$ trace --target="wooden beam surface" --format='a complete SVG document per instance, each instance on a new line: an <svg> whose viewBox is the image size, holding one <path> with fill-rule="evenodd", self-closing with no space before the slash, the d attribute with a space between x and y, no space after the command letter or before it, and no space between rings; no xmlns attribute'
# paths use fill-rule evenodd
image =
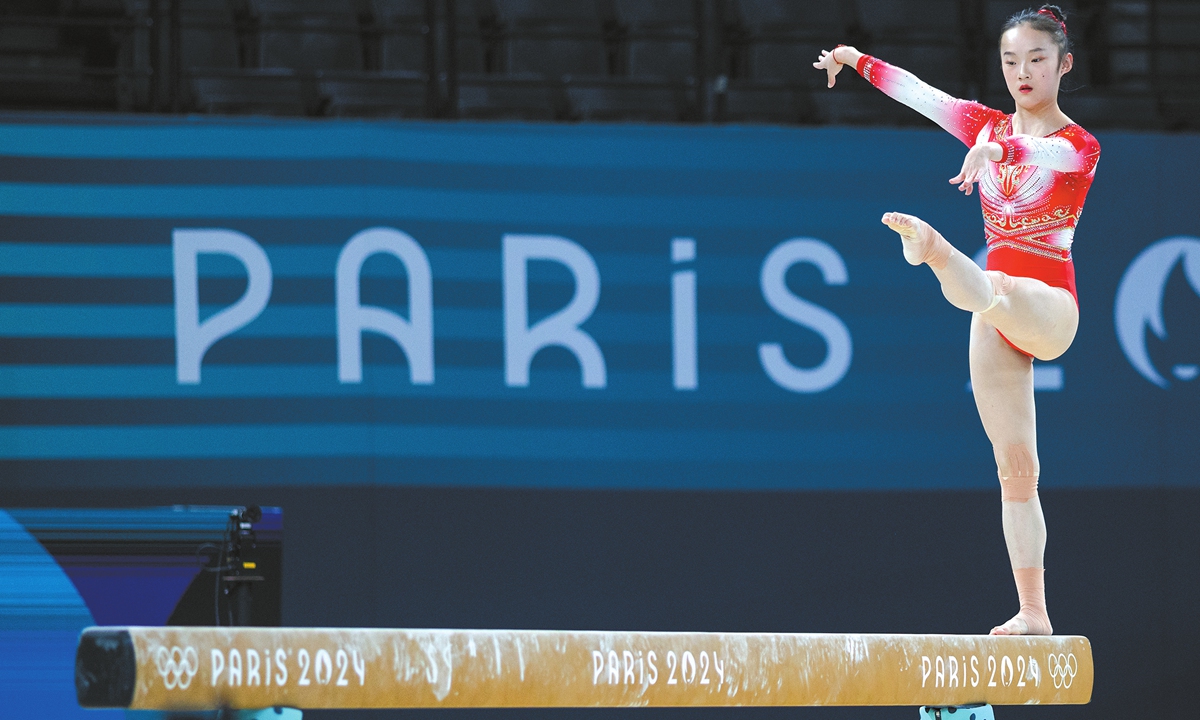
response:
<svg viewBox="0 0 1200 720"><path fill-rule="evenodd" d="M268 707L330 708L732 706L895 706L989 704L1080 704L1089 702L1094 678L1089 640L1079 636L1011 637L948 635L676 633L309 628L115 627L87 629L81 636L76 665L77 689L81 706L163 710Z"/></svg>

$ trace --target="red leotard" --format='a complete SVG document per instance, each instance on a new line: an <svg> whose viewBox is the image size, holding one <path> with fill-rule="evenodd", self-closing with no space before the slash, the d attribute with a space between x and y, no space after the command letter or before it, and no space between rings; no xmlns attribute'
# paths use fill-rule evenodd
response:
<svg viewBox="0 0 1200 720"><path fill-rule="evenodd" d="M1013 276L1030 277L1069 291L1078 303L1071 249L1074 232L1094 176L1101 148L1095 138L1080 126L1072 123L1044 137L1012 134L1012 116L975 102L957 99L928 85L909 72L864 54L855 67L859 73L881 91L929 118L970 147L988 141L999 143L1005 152L1001 162L989 162L990 171L978 182L987 244L987 269L1001 271Z"/></svg>

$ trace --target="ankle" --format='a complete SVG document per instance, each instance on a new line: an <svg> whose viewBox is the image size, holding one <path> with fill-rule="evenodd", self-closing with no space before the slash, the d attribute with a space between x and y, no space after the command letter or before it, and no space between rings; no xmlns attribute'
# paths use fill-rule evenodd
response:
<svg viewBox="0 0 1200 720"><path fill-rule="evenodd" d="M1047 613L1044 608L1040 610L1022 607L1017 616L1024 620L1026 624L1026 635L1053 635L1053 628Z"/></svg>
<svg viewBox="0 0 1200 720"><path fill-rule="evenodd" d="M935 270L941 270L946 267L954 250L953 246L936 230L927 224L923 224L919 236L926 244L923 261Z"/></svg>
<svg viewBox="0 0 1200 720"><path fill-rule="evenodd" d="M1040 567L1025 567L1013 569L1020 605L1019 616L1026 621L1029 634L1051 634L1052 628L1048 615L1046 604L1044 580L1044 569Z"/></svg>

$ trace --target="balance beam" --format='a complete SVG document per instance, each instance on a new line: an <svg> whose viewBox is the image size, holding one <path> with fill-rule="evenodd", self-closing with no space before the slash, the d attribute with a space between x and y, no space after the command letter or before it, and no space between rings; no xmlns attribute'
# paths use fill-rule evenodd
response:
<svg viewBox="0 0 1200 720"><path fill-rule="evenodd" d="M163 710L241 709L280 706L303 708L487 708L677 706L947 706L971 704L1081 704L1089 702L1094 681L1090 641L1079 636L1009 637L950 635L790 634L189 627L94 627L82 632L76 658L76 692L81 706Z"/></svg>

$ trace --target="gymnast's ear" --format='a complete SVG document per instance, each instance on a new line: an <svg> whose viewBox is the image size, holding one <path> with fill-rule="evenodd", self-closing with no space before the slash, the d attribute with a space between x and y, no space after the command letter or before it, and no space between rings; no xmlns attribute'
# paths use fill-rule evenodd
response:
<svg viewBox="0 0 1200 720"><path fill-rule="evenodd" d="M1073 68L1074 59L1072 53L1069 52L1064 54L1060 66L1060 77L1071 71Z"/></svg>

